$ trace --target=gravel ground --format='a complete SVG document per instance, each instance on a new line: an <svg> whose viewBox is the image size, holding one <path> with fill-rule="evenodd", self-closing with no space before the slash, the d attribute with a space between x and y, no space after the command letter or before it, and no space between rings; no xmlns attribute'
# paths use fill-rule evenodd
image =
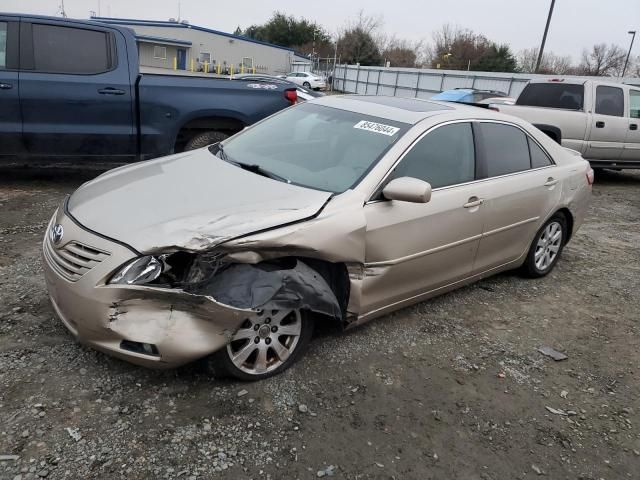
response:
<svg viewBox="0 0 640 480"><path fill-rule="evenodd" d="M321 328L302 362L278 377L252 384L214 380L194 366L162 372L135 367L78 345L55 317L46 297L39 247L46 222L61 198L93 175L90 171L49 174L1 171L0 182L0 479L174 478L299 479L325 477L352 479L521 479L545 476L555 479L609 479L640 478L640 339L638 306L640 298L640 172L609 172L598 176L588 220L568 246L554 273L535 282L507 273L385 317L345 334L329 327ZM566 353L569 359L557 362L536 351L546 345Z"/></svg>

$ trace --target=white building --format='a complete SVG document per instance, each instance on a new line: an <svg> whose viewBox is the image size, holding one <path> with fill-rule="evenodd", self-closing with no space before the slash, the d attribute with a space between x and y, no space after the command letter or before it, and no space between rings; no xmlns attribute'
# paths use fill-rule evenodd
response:
<svg viewBox="0 0 640 480"><path fill-rule="evenodd" d="M293 49L190 24L186 22L145 20L92 17L92 20L129 27L135 32L138 40L140 66L183 70L206 71L217 73L241 73L283 74L290 71L293 63L297 61L306 61L305 57L297 55Z"/></svg>

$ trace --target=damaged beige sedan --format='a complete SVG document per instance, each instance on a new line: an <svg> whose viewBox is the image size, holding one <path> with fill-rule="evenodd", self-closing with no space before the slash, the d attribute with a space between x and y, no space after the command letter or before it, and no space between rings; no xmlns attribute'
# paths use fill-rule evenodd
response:
<svg viewBox="0 0 640 480"><path fill-rule="evenodd" d="M281 372L298 359L311 339L314 322L337 321L342 327L350 327L501 271L519 268L530 277L544 276L555 266L563 248L584 219L594 173L577 152L564 149L526 122L476 107L391 97L333 96L289 108L214 146L115 169L78 188L53 215L43 245L46 280L53 307L65 326L84 344L134 363L154 367L175 367L204 357L217 373L254 381Z"/></svg>

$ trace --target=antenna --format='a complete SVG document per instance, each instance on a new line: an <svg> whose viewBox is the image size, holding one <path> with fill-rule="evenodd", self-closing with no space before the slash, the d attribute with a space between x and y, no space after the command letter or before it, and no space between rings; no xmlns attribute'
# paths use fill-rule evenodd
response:
<svg viewBox="0 0 640 480"><path fill-rule="evenodd" d="M180 23L181 18L181 4L180 0L178 2L178 13L177 22Z"/></svg>

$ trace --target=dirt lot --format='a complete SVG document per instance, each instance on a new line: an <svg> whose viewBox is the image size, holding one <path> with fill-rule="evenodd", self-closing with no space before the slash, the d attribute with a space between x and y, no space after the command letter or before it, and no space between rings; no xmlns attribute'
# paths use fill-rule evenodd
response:
<svg viewBox="0 0 640 480"><path fill-rule="evenodd" d="M195 366L161 373L135 367L79 346L51 312L41 272L40 244L46 222L61 199L93 174L65 172L52 178L2 171L0 180L0 479L61 478L164 478L305 479L327 477L350 479L519 479L543 476L555 479L640 479L640 172L606 173L598 177L589 217L551 276L533 282L508 273L396 313L345 334L322 327L303 361L284 374L260 383L246 384L213 380ZM568 360L557 362L536 352L540 346L551 346L568 354Z"/></svg>

